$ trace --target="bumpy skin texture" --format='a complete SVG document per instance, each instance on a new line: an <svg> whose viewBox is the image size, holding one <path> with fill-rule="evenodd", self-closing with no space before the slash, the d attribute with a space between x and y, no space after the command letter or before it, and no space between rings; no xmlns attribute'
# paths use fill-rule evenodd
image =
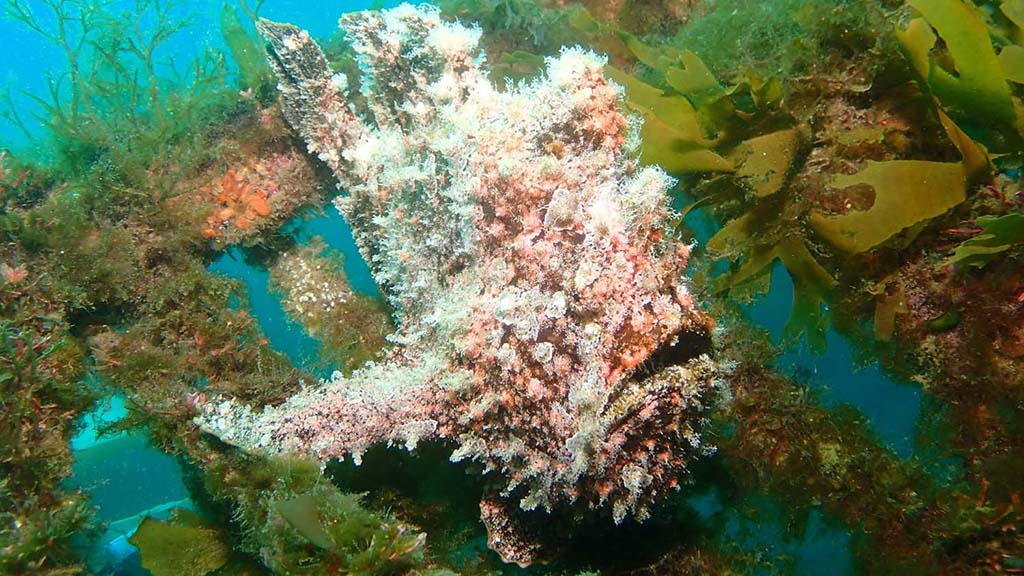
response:
<svg viewBox="0 0 1024 576"><path fill-rule="evenodd" d="M696 430L722 388L707 352L712 321L698 310L683 277L690 249L671 236L666 191L672 180L656 167L637 167L638 126L621 113L621 90L603 77L603 59L577 48L549 61L544 79L498 91L480 68L479 31L442 21L431 8L404 6L388 11L350 14L340 21L359 56L363 75L358 96L343 76L331 74L319 49L306 33L290 25L260 22L280 84L286 118L335 174L344 193L336 200L379 284L396 310L399 327L385 361L306 389L282 405L256 411L228 399L208 402L198 420L205 430L249 450L310 452L322 459L359 457L370 444L389 441L413 448L420 439L444 439L456 445L452 460L471 459L508 480L502 496L528 510L575 502L594 507L610 504L616 522L630 514L643 519L653 498L673 487L692 458L707 451ZM486 517L498 517L490 503Z"/></svg>

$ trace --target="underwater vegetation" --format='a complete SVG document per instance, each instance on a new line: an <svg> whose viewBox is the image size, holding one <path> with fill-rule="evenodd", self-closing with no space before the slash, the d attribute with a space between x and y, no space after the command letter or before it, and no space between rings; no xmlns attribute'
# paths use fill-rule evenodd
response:
<svg viewBox="0 0 1024 576"><path fill-rule="evenodd" d="M194 24L184 3L141 0L119 5L70 0L4 1L6 17L58 48L68 66L37 99L46 131L35 135L15 107L2 116L34 139L32 149L0 151L0 572L12 574L113 574L122 568L87 561L100 531L87 493L67 488L73 455L69 442L96 399L120 395L129 413L106 431L138 430L181 463L194 509L142 520L131 539L150 574L780 574L808 572L807 564L735 527L779 525L782 540L799 541L819 517L848 537L850 571L868 574L1003 574L1024 571L1024 376L1024 157L1024 3L1019 0L612 1L468 0L345 15L342 33L318 43L297 28L258 20L264 1L225 4L218 13L223 45L187 63L168 51L168 40ZM919 391L922 404L911 456L899 456L855 406L828 406L823 393L784 360L803 347L825 355L838 337L848 341L859 364L873 364ZM208 270L220 257L235 257L266 271L285 312L319 343L318 362L299 368L273 348L241 285ZM353 290L338 252L320 240L299 243L288 228L332 201L350 226L384 299ZM793 302L778 341L753 321L749 307L783 277L793 284Z"/></svg>
<svg viewBox="0 0 1024 576"><path fill-rule="evenodd" d="M199 135L193 128L218 122L216 102L224 96L227 69L223 55L208 52L189 63L164 62L158 59L167 40L190 24L177 2L142 1L134 3L134 9L118 15L100 5L66 0L51 0L35 3L13 0L4 2L4 13L60 48L67 60L66 73L50 79L49 94L34 96L42 107L48 135L47 143L63 168L79 173L93 171L96 178L109 179L108 192L126 192L145 177L146 171L160 168L148 165L156 149L167 155L179 143ZM14 108L6 112L29 133ZM161 75L161 70L172 70L172 76ZM180 151L200 148L194 146L176 148Z"/></svg>
<svg viewBox="0 0 1024 576"><path fill-rule="evenodd" d="M70 473L70 440L77 414L91 405L96 397L80 383L86 369L84 350L68 333L68 323L61 309L54 305L46 286L31 277L25 265L12 265L4 261L0 283L0 431L0 520L0 569L5 573L59 574L61 566L76 562L71 539L88 528L92 512L85 494L63 488L59 481Z"/></svg>
<svg viewBox="0 0 1024 576"><path fill-rule="evenodd" d="M822 352L827 324L824 312L837 281L828 266L827 245L839 254L863 254L898 244L895 239L964 203L971 187L993 179L988 148L999 144L967 122L956 123L949 115L963 108L948 91L944 100L927 93L943 73L925 68L936 36L923 30L925 18L913 19L910 25L922 38L910 37L899 28L864 45L862 50L877 50L896 39L907 56L907 63L878 58L867 70L864 62L850 63L836 80L804 75L787 83L744 66L731 86L723 86L694 51L666 46L652 47L620 29L593 21L585 15L576 17L579 28L603 44L620 44L633 54L641 67L632 76L616 69L612 73L626 88L628 104L644 116L644 158L680 175L716 173L699 177L689 193L692 208L708 206L725 225L706 243L709 253L735 264L729 273L715 279L716 289L744 295L765 291L772 262L779 260L794 281L794 308L783 338L790 343L805 335L812 348ZM910 103L918 104L909 114L931 110L931 135L940 127L945 133L946 155L960 154L960 162L919 160L924 151L913 146L918 127L907 122ZM989 44L974 35L970 43L954 41L948 48L965 61L991 67L996 57ZM979 15L970 12L940 26L952 37L984 26ZM867 109L858 102L875 89L865 75L876 73L889 91L901 91L897 99L888 95ZM1012 110L1014 98L1000 70L992 71L1001 80L987 83L1003 108ZM892 68L909 63L914 69L898 88L892 85ZM1019 140L1013 113L992 124ZM863 21L882 22L879 8L861 7ZM925 14L960 8L930 3L921 6ZM1010 167L1019 162L1019 152L1001 157Z"/></svg>

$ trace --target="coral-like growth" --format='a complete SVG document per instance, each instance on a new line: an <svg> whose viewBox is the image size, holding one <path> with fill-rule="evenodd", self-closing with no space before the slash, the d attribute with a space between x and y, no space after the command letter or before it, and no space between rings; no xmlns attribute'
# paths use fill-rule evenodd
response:
<svg viewBox="0 0 1024 576"><path fill-rule="evenodd" d="M386 359L303 391L284 404L257 411L228 399L205 404L199 424L224 440L252 450L312 452L324 460L349 455L357 461L369 445L386 441L414 448L421 439L442 438L457 445L452 460L470 459L508 479L503 495L528 510L575 502L592 507L610 505L615 520L646 517L651 500L675 487L691 458L707 451L698 433L701 418L717 397L716 364L709 358L711 320L698 309L682 275L691 250L671 236L666 191L672 181L660 168L636 166L639 127L621 112L621 90L603 76L604 60L580 49L568 49L548 62L546 78L498 92L479 65L478 31L442 21L434 10L406 5L386 12L347 14L341 22L360 58L362 100L347 92L347 78L330 73L322 53L307 33L292 26L262 21L259 28L269 42L287 119L334 172L345 192L335 203L351 225L361 251L400 319ZM500 542L494 545L507 558L530 561ZM486 516L492 526L504 520L493 511Z"/></svg>
<svg viewBox="0 0 1024 576"><path fill-rule="evenodd" d="M262 188L251 185L245 177L237 173L234 168L229 168L226 174L217 183L218 192L217 199L217 210L207 218L208 227L204 229L203 236L207 238L216 238L219 234L219 229L232 225L241 230L247 230L251 228L256 220L270 215L271 211L268 192Z"/></svg>
<svg viewBox="0 0 1024 576"><path fill-rule="evenodd" d="M301 150L280 136L288 131L276 112L264 109L257 115L244 119L239 134L224 143L225 154L206 168L176 182L167 207L187 224L181 224L218 246L258 242L264 233L277 227L300 207L322 201L322 188L309 164L303 160Z"/></svg>

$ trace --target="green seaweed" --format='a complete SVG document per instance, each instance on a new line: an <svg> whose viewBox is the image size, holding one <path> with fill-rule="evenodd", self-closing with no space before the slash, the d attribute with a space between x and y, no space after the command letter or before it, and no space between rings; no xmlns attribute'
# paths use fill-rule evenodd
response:
<svg viewBox="0 0 1024 576"><path fill-rule="evenodd" d="M538 76L544 68L545 62L543 57L524 51L519 50L503 53L498 61L491 69L490 76L493 81L500 85L500 80L508 79L514 82L520 82Z"/></svg>
<svg viewBox="0 0 1024 576"><path fill-rule="evenodd" d="M84 573L75 545L76 540L95 531L95 526L91 524L94 512L85 495L79 492L49 493L37 487L29 496L13 489L7 479L0 479L0 520L4 521L0 532L0 571L5 574L31 574L41 576L59 576Z"/></svg>
<svg viewBox="0 0 1024 576"><path fill-rule="evenodd" d="M552 53L561 46L571 44L570 38L565 35L566 27L562 25L566 15L565 11L551 10L532 0L441 0L437 3L443 13L453 16L464 22L475 22L483 29L485 43L493 41L499 43L508 51L523 50L532 51L539 50L543 53Z"/></svg>
<svg viewBox="0 0 1024 576"><path fill-rule="evenodd" d="M218 530L206 526L197 518L187 511L179 510L171 521L165 522L149 517L144 519L128 541L140 551L142 566L156 576L204 576L227 564L230 553L230 547L224 543Z"/></svg>
<svg viewBox="0 0 1024 576"><path fill-rule="evenodd" d="M1024 28L1024 0L1007 0L1000 3L1000 11L1018 27L1020 28Z"/></svg>
<svg viewBox="0 0 1024 576"><path fill-rule="evenodd" d="M307 573L366 575L404 574L435 569L426 558L425 534L390 515L368 508L360 495L343 492L323 475L317 461L285 456L263 458L229 452L211 462L204 476L206 488L214 499L230 504L230 515L241 529L240 550L256 556L274 573L290 574ZM191 446L191 450L203 450L202 444Z"/></svg>
<svg viewBox="0 0 1024 576"><path fill-rule="evenodd" d="M658 165L671 174L681 175L691 173L722 172L732 170L732 164L714 151L687 137L687 134L666 123L642 107L634 104L632 107L644 116L645 122L641 129L641 137L643 141L642 151L640 160L645 165Z"/></svg>
<svg viewBox="0 0 1024 576"><path fill-rule="evenodd" d="M965 267L982 268L998 255L1003 253L1015 246L1024 243L1024 214L1014 213L1001 216L983 216L975 219L975 224L981 228L981 233L963 242L955 248L954 254L946 260L945 264Z"/></svg>
<svg viewBox="0 0 1024 576"><path fill-rule="evenodd" d="M923 17L913 19L905 29L897 29L896 36L923 89L934 95L956 123L975 139L983 142L995 151L1017 150L1022 144L1021 133L1022 121L1015 109L1020 103L1011 92L1006 73L990 39L990 32L975 6L960 0L911 0L907 3L921 13ZM938 37L942 38L944 47L953 62L945 68L937 46ZM1012 4L1008 9L1014 15Z"/></svg>
<svg viewBox="0 0 1024 576"><path fill-rule="evenodd" d="M136 163L143 163L141 156L156 153L170 141L209 121L209 107L221 94L223 74L221 59L213 53L204 53L183 73L171 79L161 75L158 60L168 40L190 24L191 19L176 2L138 1L130 10L114 14L109 6L81 1L48 1L40 3L43 14L37 14L26 0L5 0L3 9L7 15L59 47L67 57L68 75L50 79L50 98L31 95L45 110L43 118L63 161L74 171L83 172L98 159L108 157L127 172L142 170Z"/></svg>
<svg viewBox="0 0 1024 576"><path fill-rule="evenodd" d="M262 534L265 559L278 569L290 573L303 567L318 566L323 573L342 572L355 575L396 574L424 565L423 549L426 535L400 522L367 509L362 503L359 495L342 492L329 483L319 482L298 495L290 489L278 490L285 499L275 499L270 506L274 513L285 520L287 530L271 517Z"/></svg>
<svg viewBox="0 0 1024 576"><path fill-rule="evenodd" d="M651 47L624 31L617 31L625 45L640 62L662 75L667 84L690 102L706 135L716 142L721 140L721 133L729 124L733 117L735 109L727 91L719 82L696 54L688 50L678 50L670 46Z"/></svg>
<svg viewBox="0 0 1024 576"><path fill-rule="evenodd" d="M757 195L764 196L779 190L800 147L798 131L790 128L762 134L748 122L756 115L742 110L734 100L749 99L763 116L771 116L782 101L782 84L777 77L763 78L751 69L746 71L741 82L728 88L722 86L695 53L666 46L652 47L623 31L616 31L617 36L638 60L662 76L666 89L659 88L611 66L605 68L609 77L625 87L628 107L642 114L645 120L641 134L643 141L642 162L660 165L671 173L678 174L737 171L736 177L745 179ZM731 146L732 150L726 155L721 151Z"/></svg>
<svg viewBox="0 0 1024 576"><path fill-rule="evenodd" d="M903 230L920 222L943 214L966 199L966 176L962 164L907 160L883 162L869 162L865 168L853 175L835 175L830 183L833 187L842 188L858 185L869 185L875 191L875 201L868 210L851 212L838 216L829 216L817 211L810 212L809 223L815 231L838 248L851 253L861 253L876 247Z"/></svg>
<svg viewBox="0 0 1024 576"><path fill-rule="evenodd" d="M644 116L642 162L660 165L672 174L721 172L726 188L748 194L753 203L745 214L727 222L708 243L708 250L716 258L727 258L739 266L716 281L718 292L766 289L772 262L780 259L793 279L795 288L794 305L782 337L786 343L797 342L805 333L811 350L824 351L826 324L823 307L836 282L807 249L798 226L785 216L799 206L787 193L781 195L804 143L799 128L787 127L764 133L755 119L778 128L777 109L783 97L780 80L762 77L747 70L744 81L730 88L723 87L695 53L666 46L653 47L622 31L615 32L638 61L662 75L667 88L663 90L608 66L609 77L626 87L627 105ZM733 100L748 95L755 106L754 112L743 112ZM793 120L781 116L783 125L792 126Z"/></svg>
<svg viewBox="0 0 1024 576"><path fill-rule="evenodd" d="M960 324L962 317L960 312L955 309L951 309L929 320L924 324L925 330L932 333L945 332L953 330Z"/></svg>
<svg viewBox="0 0 1024 576"><path fill-rule="evenodd" d="M292 499L275 502L272 507L287 520L290 525L304 537L320 548L329 550L335 546L334 538L323 528L315 502L309 494L302 494Z"/></svg>
<svg viewBox="0 0 1024 576"><path fill-rule="evenodd" d="M779 76L774 75L764 78L756 71L750 68L745 68L742 73L743 79L731 92L736 93L749 92L756 107L760 109L773 109L781 106L784 96L782 82Z"/></svg>
<svg viewBox="0 0 1024 576"><path fill-rule="evenodd" d="M696 109L684 96L666 94L660 90L608 65L605 70L611 79L626 87L627 106L645 118L641 131L642 145L641 162L647 165L659 165L670 173L678 175L714 171L730 171L733 164L709 148L713 142L705 137Z"/></svg>
<svg viewBox="0 0 1024 576"><path fill-rule="evenodd" d="M689 99L693 104L707 131L715 137L722 127L726 126L733 116L735 108L726 90L717 80L699 57L691 51L685 50L678 55L678 64L663 70L667 83Z"/></svg>
<svg viewBox="0 0 1024 576"><path fill-rule="evenodd" d="M1010 33L1010 43L1003 45L997 56L1008 81L1024 85L1024 0L1008 0L1000 3L1000 11L1012 25L1013 29Z"/></svg>
<svg viewBox="0 0 1024 576"><path fill-rule="evenodd" d="M971 138L940 108L936 108L935 111L947 136L960 153L967 185L991 181L993 168L990 157L986 148Z"/></svg>
<svg viewBox="0 0 1024 576"><path fill-rule="evenodd" d="M243 90L251 90L262 99L268 99L273 96L274 83L273 77L258 37L248 32L243 25L236 9L228 4L224 4L221 14L221 29L223 37L239 70L239 88Z"/></svg>
<svg viewBox="0 0 1024 576"><path fill-rule="evenodd" d="M670 94L612 66L606 66L605 71L609 78L626 88L627 104L644 112L645 118L653 116L672 129L680 139L691 141L706 147L712 145L712 141L704 137L696 111L686 98L677 94Z"/></svg>
<svg viewBox="0 0 1024 576"><path fill-rule="evenodd" d="M901 232L943 214L966 200L970 184L991 180L992 167L988 151L964 132L941 107L933 109L949 139L961 154L962 160L956 163L915 160L870 161L858 173L834 175L829 182L830 187L840 189L855 186L869 186L874 192L874 201L868 209L851 211L837 216L827 215L820 211L811 211L808 220L814 230L835 246L849 253L862 253L877 247Z"/></svg>
<svg viewBox="0 0 1024 576"><path fill-rule="evenodd" d="M1024 84L1024 47L1016 45L1011 45L1003 48L998 55L999 61L1007 80L1020 84Z"/></svg>
<svg viewBox="0 0 1024 576"><path fill-rule="evenodd" d="M130 229L121 226L100 224L84 209L91 201L73 192L51 196L46 203L29 212L19 233L19 239L26 248L45 257L44 270L51 278L51 290L71 311L92 310L121 306L132 299L132 282L137 274L138 255Z"/></svg>
<svg viewBox="0 0 1024 576"><path fill-rule="evenodd" d="M50 291L47 279L36 274L36 262L24 258L13 243L8 243L0 252L0 418L0 573L52 575L81 573L81 562L74 546L75 539L94 533L93 512L86 494L66 488L63 481L71 474L72 457L69 442L75 431L75 418L95 401L94 393L81 381L86 374L85 353L70 332L73 327L64 317L64 311Z"/></svg>
<svg viewBox="0 0 1024 576"><path fill-rule="evenodd" d="M889 289L886 282L881 282L875 291L876 299L872 323L874 336L878 341L886 342L891 340L895 332L897 315L908 313L905 291L902 283L897 282Z"/></svg>
<svg viewBox="0 0 1024 576"><path fill-rule="evenodd" d="M782 341L787 344L796 344L802 335L806 335L808 347L815 353L823 353L826 348L826 334L828 326L824 313L829 298L837 282L815 259L801 240L793 238L785 238L773 244L756 244L745 253L737 268L717 280L716 291L721 292L754 286L755 292L766 292L773 264L777 259L784 265L793 283L794 291L793 307L782 334ZM708 250L723 255L733 254L747 246L758 225L756 216L749 213L725 225L708 243Z"/></svg>
<svg viewBox="0 0 1024 576"><path fill-rule="evenodd" d="M798 129L790 128L751 138L741 143L730 153L729 158L736 167L735 176L745 179L755 197L770 196L782 189L788 172L800 147L800 135Z"/></svg>
<svg viewBox="0 0 1024 576"><path fill-rule="evenodd" d="M690 93L665 91L608 65L606 71L611 79L626 87L627 106L642 115L645 121L641 129L642 146L641 161L645 164L655 164L676 175L710 172L727 172L733 170L733 164L712 149L718 143L719 126L732 111L724 105L728 98L720 100L712 95L719 93L708 85L694 85ZM683 58L681 54L658 51L645 45L623 32L622 37L629 39L626 44L641 60L651 66L662 66L662 70L686 75L684 69L670 65L675 56ZM698 69L702 67L690 60L690 69ZM676 83L684 87L681 80Z"/></svg>
<svg viewBox="0 0 1024 576"><path fill-rule="evenodd" d="M685 46L698 55L719 76L747 67L769 74L788 78L817 73L830 67L835 56L844 52L863 53L875 47L884 15L876 2L853 2L842 0L776 0L769 2L750 0L708 0L701 3L701 11L686 25L681 27L669 41L676 46Z"/></svg>

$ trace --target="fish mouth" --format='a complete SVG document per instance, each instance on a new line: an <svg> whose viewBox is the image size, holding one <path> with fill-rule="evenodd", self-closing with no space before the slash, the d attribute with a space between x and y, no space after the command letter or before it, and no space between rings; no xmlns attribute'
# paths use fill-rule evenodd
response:
<svg viewBox="0 0 1024 576"><path fill-rule="evenodd" d="M640 364L636 368L630 378L639 383L649 379L670 366L685 366L702 355L713 356L713 342L710 330L682 330L672 337L667 339Z"/></svg>

